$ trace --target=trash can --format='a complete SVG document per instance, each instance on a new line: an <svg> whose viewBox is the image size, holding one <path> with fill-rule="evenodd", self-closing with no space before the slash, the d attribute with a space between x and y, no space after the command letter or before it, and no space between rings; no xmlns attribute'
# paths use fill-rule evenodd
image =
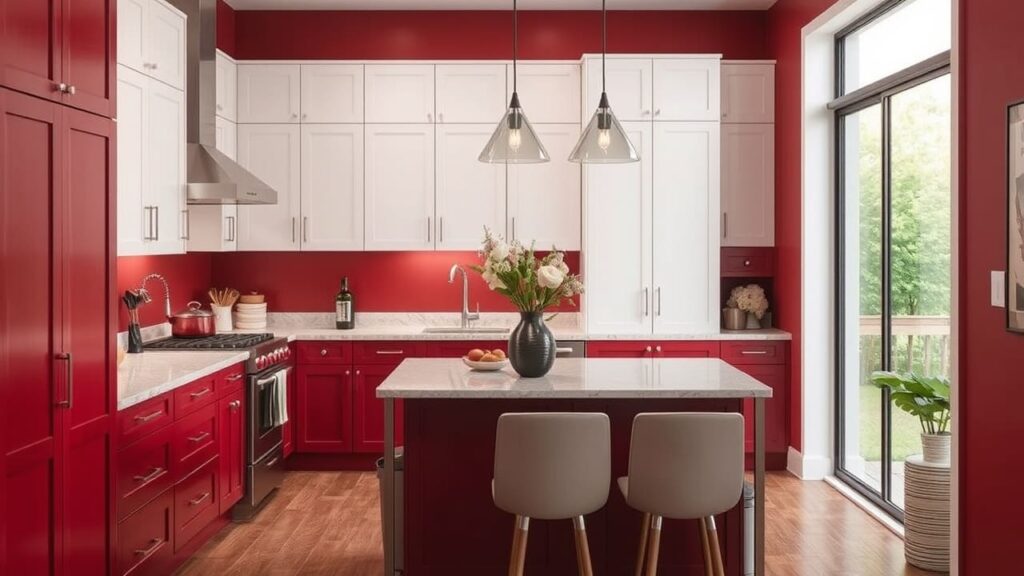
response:
<svg viewBox="0 0 1024 576"><path fill-rule="evenodd" d="M755 507L754 498L755 490L750 483L744 482L743 492L744 524L743 534L744 556L744 561L743 574L746 576L753 576L755 572L754 545L755 514L754 505Z"/></svg>
<svg viewBox="0 0 1024 576"><path fill-rule="evenodd" d="M396 555L395 560L395 570L399 571L404 569L404 451L402 447L397 447L395 455L395 515L396 526L394 527ZM382 535L384 526L389 521L384 516L383 500L384 500L383 480L384 458L379 458L376 462L376 472L379 483Z"/></svg>

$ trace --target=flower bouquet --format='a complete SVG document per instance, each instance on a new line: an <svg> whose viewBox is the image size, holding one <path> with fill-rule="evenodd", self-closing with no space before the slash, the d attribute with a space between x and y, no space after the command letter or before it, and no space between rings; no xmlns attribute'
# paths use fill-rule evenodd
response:
<svg viewBox="0 0 1024 576"><path fill-rule="evenodd" d="M764 316L769 307L763 288L755 283L743 286L736 286L731 292L724 311L723 310L725 329L760 329L760 321Z"/></svg>

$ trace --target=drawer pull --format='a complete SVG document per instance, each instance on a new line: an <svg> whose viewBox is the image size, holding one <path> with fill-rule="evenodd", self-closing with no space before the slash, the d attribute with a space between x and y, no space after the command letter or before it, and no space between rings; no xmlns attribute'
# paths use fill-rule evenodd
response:
<svg viewBox="0 0 1024 576"><path fill-rule="evenodd" d="M161 410L157 411L144 416L135 416L134 420L139 423L145 423L153 420L163 415L165 411Z"/></svg>
<svg viewBox="0 0 1024 576"><path fill-rule="evenodd" d="M226 381L231 382L237 381L243 378L245 374L238 373L240 374L235 374L226 378Z"/></svg>
<svg viewBox="0 0 1024 576"><path fill-rule="evenodd" d="M751 261L749 260L745 260L744 262L744 266L746 267L750 267L751 265Z"/></svg>
<svg viewBox="0 0 1024 576"><path fill-rule="evenodd" d="M161 467L155 467L149 474L145 475L137 475L133 477L135 481L142 484L146 484L150 482L160 476L165 472L165 469Z"/></svg>
<svg viewBox="0 0 1024 576"><path fill-rule="evenodd" d="M321 349L320 354L323 357L327 355L328 353L329 352L325 349Z"/></svg>
<svg viewBox="0 0 1024 576"><path fill-rule="evenodd" d="M662 351L662 347L659 345L655 347L655 351L658 353L661 353Z"/></svg>
<svg viewBox="0 0 1024 576"><path fill-rule="evenodd" d="M189 506L196 506L200 504L212 495L210 492L205 492L195 498L189 500Z"/></svg>
<svg viewBox="0 0 1024 576"><path fill-rule="evenodd" d="M211 392L211 389L208 387L196 392L194 392L190 394L190 398L195 399L202 397Z"/></svg>
<svg viewBox="0 0 1024 576"><path fill-rule="evenodd" d="M189 437L188 440L193 443L198 443L210 437L210 432L205 432L193 437Z"/></svg>
<svg viewBox="0 0 1024 576"><path fill-rule="evenodd" d="M769 351L765 350L742 350L740 353L743 355L767 355Z"/></svg>
<svg viewBox="0 0 1024 576"><path fill-rule="evenodd" d="M381 355L400 355L404 354L404 350L376 350L376 354Z"/></svg>
<svg viewBox="0 0 1024 576"><path fill-rule="evenodd" d="M157 550L165 541L160 538L155 538L150 540L150 547L143 549L137 549L134 551L135 555L140 556L148 556Z"/></svg>

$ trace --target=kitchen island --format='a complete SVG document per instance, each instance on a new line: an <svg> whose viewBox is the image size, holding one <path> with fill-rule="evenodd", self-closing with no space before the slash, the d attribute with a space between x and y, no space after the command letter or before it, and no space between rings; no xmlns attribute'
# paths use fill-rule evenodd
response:
<svg viewBox="0 0 1024 576"><path fill-rule="evenodd" d="M605 412L612 421L612 477L626 475L632 419L637 413L655 411L741 411L744 399L754 400L755 574L764 575L764 402L772 396L771 388L719 359L673 359L559 358L551 372L541 379L522 379L509 368L492 373L472 372L458 359L406 359L377 389L377 397L384 400L385 454L382 506L385 518L396 519L396 501L404 503L404 554L399 554L393 520L384 524L385 574L391 576L401 569L404 576L501 574L506 573L514 518L494 507L490 495L495 429L498 416L505 412L566 411ZM640 530L641 514L630 509L613 486L605 509L586 518L595 568L598 574L632 574ZM563 575L576 571L571 522L537 522L531 529L527 558L527 574ZM702 560L696 522L666 522L660 566L664 573L702 573ZM743 574L742 501L719 520L727 575ZM398 494L395 479L395 427L404 428L405 446L402 494Z"/></svg>

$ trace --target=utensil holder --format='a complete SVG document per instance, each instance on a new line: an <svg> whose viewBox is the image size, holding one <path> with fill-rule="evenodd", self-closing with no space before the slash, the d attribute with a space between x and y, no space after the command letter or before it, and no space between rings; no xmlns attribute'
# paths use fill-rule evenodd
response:
<svg viewBox="0 0 1024 576"><path fill-rule="evenodd" d="M215 327L216 333L224 333L233 331L232 314L232 307L213 304L210 305L214 314Z"/></svg>

